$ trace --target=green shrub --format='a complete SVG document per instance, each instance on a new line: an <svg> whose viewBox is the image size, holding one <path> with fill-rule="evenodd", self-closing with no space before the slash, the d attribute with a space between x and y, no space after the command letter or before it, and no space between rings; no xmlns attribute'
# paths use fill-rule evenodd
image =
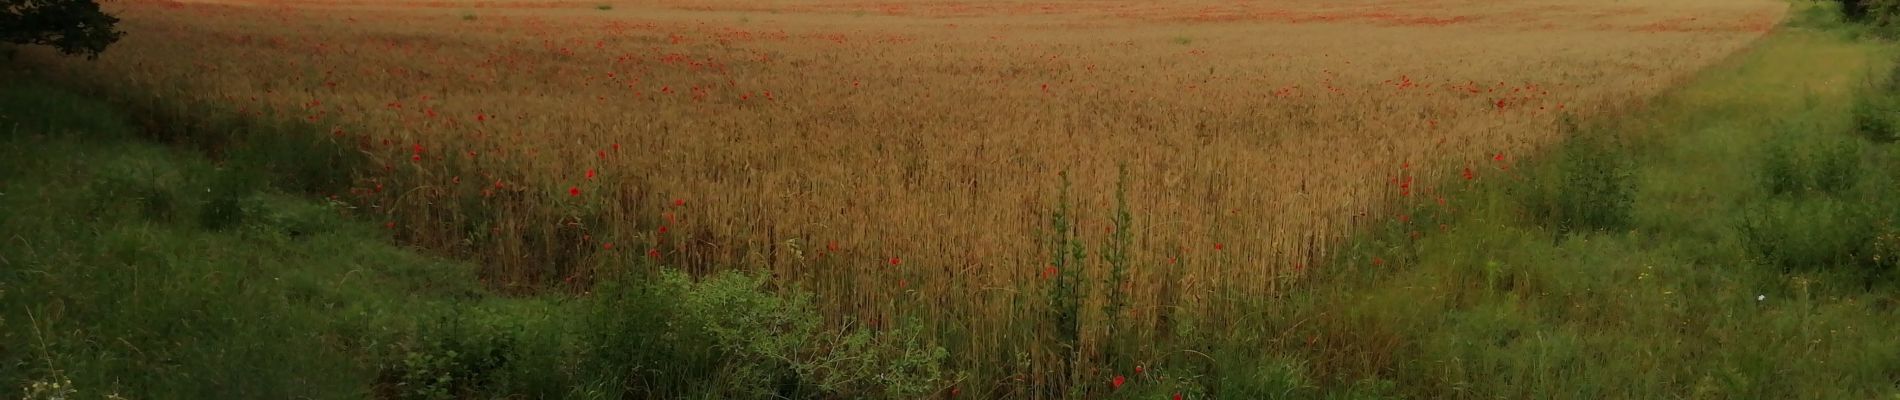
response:
<svg viewBox="0 0 1900 400"><path fill-rule="evenodd" d="M1881 206L1858 201L1847 201L1825 197L1775 200L1745 210L1739 229L1744 242L1764 264L1777 267L1784 271L1841 271L1871 279L1886 274L1894 262L1893 232L1884 218L1875 211Z"/></svg>
<svg viewBox="0 0 1900 400"><path fill-rule="evenodd" d="M254 175L233 171L220 171L206 187L206 199L200 208L199 219L201 227L215 231L236 227L244 222L245 212L244 201L255 193L260 183Z"/></svg>
<svg viewBox="0 0 1900 400"><path fill-rule="evenodd" d="M1842 194L1854 188L1860 180L1866 146L1858 139L1833 137L1820 134L1808 134L1804 142L1802 136L1785 129L1765 144L1758 174L1764 188L1772 195L1781 195L1810 192L1835 195Z"/></svg>
<svg viewBox="0 0 1900 400"><path fill-rule="evenodd" d="M1521 198L1532 217L1542 225L1552 228L1560 235L1574 232L1615 230L1629 226L1635 195L1635 177L1631 163L1607 138L1583 135L1574 137L1562 150L1554 171L1546 171L1535 178L1538 182Z"/></svg>
<svg viewBox="0 0 1900 400"><path fill-rule="evenodd" d="M1766 143L1761 162L1760 175L1763 186L1772 196L1799 192L1808 184L1800 155L1794 143L1793 135L1778 135Z"/></svg>
<svg viewBox="0 0 1900 400"><path fill-rule="evenodd" d="M443 317L425 327L412 338L399 344L383 368L383 383L393 397L405 399L445 399L468 398L478 394L492 393L499 373L507 367L514 354L515 331L493 323L468 319L459 314Z"/></svg>
<svg viewBox="0 0 1900 400"><path fill-rule="evenodd" d="M1857 99L1852 110L1855 132L1877 143L1890 143L1900 138L1900 95L1867 94Z"/></svg>
<svg viewBox="0 0 1900 400"><path fill-rule="evenodd" d="M124 32L118 31L116 25L119 19L102 11L100 5L93 0L36 1L20 0L6 0L0 4L0 43L7 43L51 46L68 55L82 55L93 58L124 36Z"/></svg>
<svg viewBox="0 0 1900 400"><path fill-rule="evenodd" d="M1900 1L1892 0L1835 0L1839 5L1839 10L1846 21L1861 22L1880 27L1891 27L1900 26Z"/></svg>
<svg viewBox="0 0 1900 400"><path fill-rule="evenodd" d="M594 298L584 324L592 367L603 381L629 391L623 395L637 397L802 398L829 397L862 398L916 398L943 388L945 350L926 343L920 326L913 323L885 331L824 327L809 295L792 289L780 295L766 291L767 276L728 272L696 280L683 273L668 271L652 276L629 275L603 284Z"/></svg>
<svg viewBox="0 0 1900 400"><path fill-rule="evenodd" d="M1813 188L1823 193L1840 194L1852 189L1859 180L1864 150L1864 146L1860 141L1852 139L1844 139L1816 150L1811 162L1811 179Z"/></svg>

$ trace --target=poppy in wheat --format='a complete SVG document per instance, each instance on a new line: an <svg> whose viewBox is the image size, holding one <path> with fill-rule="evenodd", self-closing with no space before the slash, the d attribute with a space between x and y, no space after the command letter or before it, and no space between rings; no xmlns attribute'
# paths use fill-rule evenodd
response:
<svg viewBox="0 0 1900 400"><path fill-rule="evenodd" d="M576 186L574 187L570 187L569 191L568 191L571 197L577 197L581 195L581 190Z"/></svg>
<svg viewBox="0 0 1900 400"><path fill-rule="evenodd" d="M1462 175L1463 179L1468 181L1473 180L1475 176L1472 170L1468 167L1463 169Z"/></svg>
<svg viewBox="0 0 1900 400"><path fill-rule="evenodd" d="M647 251L646 255L651 258L656 258L656 259L660 257L660 252L655 248L651 248Z"/></svg>
<svg viewBox="0 0 1900 400"><path fill-rule="evenodd" d="M597 175L596 170L592 169L590 169L586 171L586 178L589 179L593 179Z"/></svg>
<svg viewBox="0 0 1900 400"><path fill-rule="evenodd" d="M1111 381L1111 388L1117 390L1125 384L1126 378L1120 375L1116 375Z"/></svg>
<svg viewBox="0 0 1900 400"><path fill-rule="evenodd" d="M893 257L889 259L889 264L893 266L897 266L901 264L901 259L897 257Z"/></svg>

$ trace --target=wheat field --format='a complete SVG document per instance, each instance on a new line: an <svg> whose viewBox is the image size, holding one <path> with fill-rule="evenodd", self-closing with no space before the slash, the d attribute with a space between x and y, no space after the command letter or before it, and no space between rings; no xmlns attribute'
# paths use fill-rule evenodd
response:
<svg viewBox="0 0 1900 400"><path fill-rule="evenodd" d="M356 148L372 162L352 172L354 188L329 195L385 225L403 243L479 262L491 286L519 292L563 284L580 292L604 270L652 261L689 270L765 269L782 285L812 291L835 324L877 324L914 316L931 325L962 367L1059 358L1042 324L1050 281L1073 279L1090 311L1082 319L1096 322L1076 352L1095 352L1112 328L1140 338L1166 334L1172 313L1219 319L1227 293L1269 294L1329 255L1342 237L1371 222L1397 218L1395 204L1440 201L1438 183L1510 177L1512 163L1560 139L1560 119L1617 114L1747 45L1779 22L1786 4L1769 0L1557 1L1400 0L1143 2L1126 0L840 1L601 1L123 0L111 3L129 36L97 62L36 57L88 82L158 103L309 126L325 140Z"/></svg>

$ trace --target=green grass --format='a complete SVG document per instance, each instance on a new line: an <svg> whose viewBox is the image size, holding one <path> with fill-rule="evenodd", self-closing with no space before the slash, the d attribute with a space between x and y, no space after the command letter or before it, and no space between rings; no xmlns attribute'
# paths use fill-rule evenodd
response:
<svg viewBox="0 0 1900 400"><path fill-rule="evenodd" d="M385 340L404 315L422 312L476 291L466 267L419 257L376 241L378 231L341 220L331 206L261 190L262 179L139 141L118 113L98 102L45 86L11 82L0 94L0 187L0 267L0 380L10 397L29 382L72 382L83 397L117 393L140 398L329 398L367 395L375 370L363 367L360 341Z"/></svg>
<svg viewBox="0 0 1900 400"><path fill-rule="evenodd" d="M479 282L474 265L432 258L391 245L391 232L343 203L305 198L301 169L229 152L217 163L188 150L150 143L112 106L67 90L24 79L0 84L0 298L0 398L313 398L700 398L857 397L912 398L947 388L942 349L924 342L913 324L882 332L822 327L808 296L793 290L769 291L761 278L739 272L692 279L643 260L627 260L590 293L512 297L491 293ZM231 149L262 154L287 151L271 143Z"/></svg>
<svg viewBox="0 0 1900 400"><path fill-rule="evenodd" d="M1900 392L1900 291L1892 261L1875 260L1892 240L1900 148L1868 141L1853 131L1852 107L1862 96L1883 96L1866 80L1890 69L1893 52L1882 44L1854 41L1833 33L1795 29L1777 33L1635 115L1585 125L1578 133L1605 146L1569 145L1508 173L1487 169L1475 183L1455 182L1444 188L1448 206L1416 204L1411 224L1396 222L1359 240L1353 250L1286 299L1264 302L1258 324L1224 326L1227 331L1288 332L1264 339L1267 348L1236 356L1302 359L1311 383L1297 398L1378 382L1394 397L1423 398L1889 398ZM1605 210L1604 192L1632 196L1622 222L1585 230L1543 215L1541 204L1569 207L1579 198ZM1793 184L1765 185L1776 164ZM1765 162L1776 152L1799 154L1798 162ZM1623 180L1634 193L1591 182ZM1626 174L1602 173L1613 164L1628 165Z"/></svg>

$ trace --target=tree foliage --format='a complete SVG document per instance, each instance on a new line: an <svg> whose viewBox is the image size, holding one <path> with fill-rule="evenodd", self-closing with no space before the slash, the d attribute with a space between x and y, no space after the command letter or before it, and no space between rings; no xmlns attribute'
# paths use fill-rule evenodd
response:
<svg viewBox="0 0 1900 400"><path fill-rule="evenodd" d="M122 37L124 33L114 29L118 19L102 11L95 0L0 0L0 42L30 45L45 45L53 47L68 55L84 55L93 59L107 47Z"/></svg>
<svg viewBox="0 0 1900 400"><path fill-rule="evenodd" d="M1836 0L1840 5L1840 9L1844 17L1850 21L1866 23L1878 27L1900 27L1900 0Z"/></svg>

